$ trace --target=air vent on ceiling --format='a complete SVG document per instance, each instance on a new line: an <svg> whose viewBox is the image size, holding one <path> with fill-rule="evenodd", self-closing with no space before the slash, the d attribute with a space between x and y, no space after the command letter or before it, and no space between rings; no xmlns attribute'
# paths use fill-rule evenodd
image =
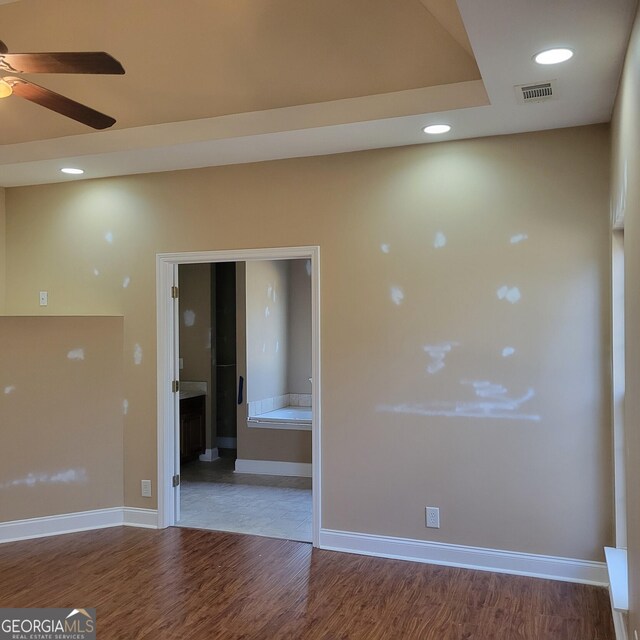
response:
<svg viewBox="0 0 640 640"><path fill-rule="evenodd" d="M519 104L525 104L550 100L556 97L556 92L555 81L551 81L547 82L515 86L516 93Z"/></svg>

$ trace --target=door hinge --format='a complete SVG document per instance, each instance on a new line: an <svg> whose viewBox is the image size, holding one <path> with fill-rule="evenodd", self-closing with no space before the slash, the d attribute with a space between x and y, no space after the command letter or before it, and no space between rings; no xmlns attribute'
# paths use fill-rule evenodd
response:
<svg viewBox="0 0 640 640"><path fill-rule="evenodd" d="M175 393L179 392L180 388L180 384L179 380L173 380L172 383L172 392Z"/></svg>
<svg viewBox="0 0 640 640"><path fill-rule="evenodd" d="M178 299L179 295L179 290L177 286L172 286L171 289L171 297L174 299Z"/></svg>
<svg viewBox="0 0 640 640"><path fill-rule="evenodd" d="M180 486L180 476L179 474L172 476L172 485L173 487L177 487Z"/></svg>

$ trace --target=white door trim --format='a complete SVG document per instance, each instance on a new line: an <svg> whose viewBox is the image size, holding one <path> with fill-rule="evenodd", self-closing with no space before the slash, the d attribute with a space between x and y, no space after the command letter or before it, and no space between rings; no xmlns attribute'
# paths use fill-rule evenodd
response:
<svg viewBox="0 0 640 640"><path fill-rule="evenodd" d="M178 396L171 391L171 381L179 377L176 341L177 306L171 297L171 287L175 281L178 264L184 264L293 259L309 259L311 263L312 307L312 491L313 517L313 545L318 547L321 524L321 373L320 350L320 250L318 246L268 248L156 254L157 346L157 450L158 480L157 484L158 504L158 528L174 525L176 516L176 491L172 486L172 478L176 455L175 426L178 414Z"/></svg>

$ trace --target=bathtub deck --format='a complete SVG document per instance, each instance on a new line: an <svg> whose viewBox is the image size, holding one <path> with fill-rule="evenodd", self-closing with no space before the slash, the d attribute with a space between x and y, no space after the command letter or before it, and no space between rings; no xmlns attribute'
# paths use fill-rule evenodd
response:
<svg viewBox="0 0 640 640"><path fill-rule="evenodd" d="M253 422L282 423L289 423L305 425L311 425L312 421L312 411L310 407L287 406L262 414L250 417L248 421Z"/></svg>

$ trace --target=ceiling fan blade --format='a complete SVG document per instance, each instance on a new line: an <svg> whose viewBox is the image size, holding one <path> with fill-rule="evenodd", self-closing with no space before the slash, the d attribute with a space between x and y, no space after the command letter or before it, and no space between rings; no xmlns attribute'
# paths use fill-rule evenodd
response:
<svg viewBox="0 0 640 640"><path fill-rule="evenodd" d="M40 105L95 129L105 129L113 125L116 121L115 119L38 85L17 77L5 77L2 79L11 86L15 95Z"/></svg>
<svg viewBox="0 0 640 640"><path fill-rule="evenodd" d="M7 53L0 42L0 70L12 73L57 73L114 74L123 75L125 71L120 62L105 52L75 52L31 53Z"/></svg>
<svg viewBox="0 0 640 640"><path fill-rule="evenodd" d="M1 41L0 42L0 54L3 54L8 52L8 49L5 43Z"/></svg>

